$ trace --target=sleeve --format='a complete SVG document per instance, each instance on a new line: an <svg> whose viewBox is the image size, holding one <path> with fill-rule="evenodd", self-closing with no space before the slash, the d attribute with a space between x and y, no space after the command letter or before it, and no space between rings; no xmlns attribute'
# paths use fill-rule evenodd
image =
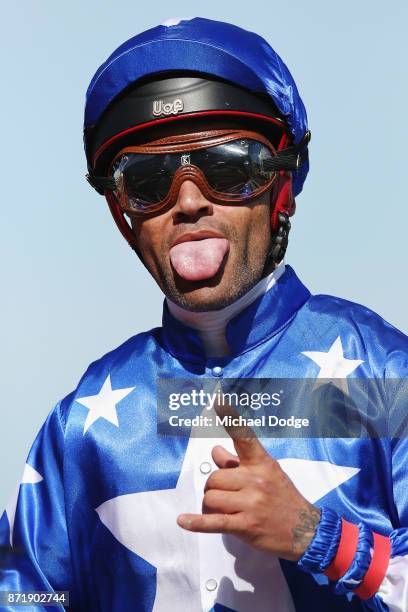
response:
<svg viewBox="0 0 408 612"><path fill-rule="evenodd" d="M315 574L322 573L330 580L333 592L338 595L345 594L357 596L364 602L366 610L398 612L408 612L408 528L395 529L387 535L377 533L364 523L354 524L347 521L328 508L324 506L321 510L321 519L314 537L308 548L298 562L299 567L306 572Z"/></svg>
<svg viewBox="0 0 408 612"><path fill-rule="evenodd" d="M64 435L59 402L48 416L37 436L29 452L21 480L9 501L0 521L0 591L72 591L72 574L70 548L68 539L65 509L63 472L64 454ZM49 607L38 606L24 606L26 610L37 610L64 609L64 604L58 602ZM8 602L0 610L11 611L17 608Z"/></svg>
<svg viewBox="0 0 408 612"><path fill-rule="evenodd" d="M301 569L309 573L324 573L331 583L334 593L358 596L362 600L364 609L379 612L408 612L408 474L406 458L408 457L408 425L406 415L406 403L408 395L408 379L394 379L389 386L393 394L393 401L388 420L389 444L392 466L392 504L395 509L393 524L397 528L384 533L378 533L363 522L356 524L350 523L327 507L322 508L321 519L314 537L298 564ZM399 437L395 437L394 433L398 431Z"/></svg>

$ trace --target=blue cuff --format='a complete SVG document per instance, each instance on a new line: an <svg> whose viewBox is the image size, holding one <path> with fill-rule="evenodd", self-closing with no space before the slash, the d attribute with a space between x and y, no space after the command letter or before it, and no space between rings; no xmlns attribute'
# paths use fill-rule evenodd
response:
<svg viewBox="0 0 408 612"><path fill-rule="evenodd" d="M325 570L329 566L337 551L341 532L341 518L337 513L326 507L321 507L321 518L313 538L303 555L298 562L298 566L304 571L308 573L319 573Z"/></svg>
<svg viewBox="0 0 408 612"><path fill-rule="evenodd" d="M359 522L359 536L357 550L353 561L350 567L344 575L334 584L334 592L337 594L343 594L355 590L359 585L363 579L367 571L371 561L371 550L373 546L373 532L364 524Z"/></svg>
<svg viewBox="0 0 408 612"><path fill-rule="evenodd" d="M400 556L408 556L408 529L405 527L393 530L389 535L391 542L391 557Z"/></svg>

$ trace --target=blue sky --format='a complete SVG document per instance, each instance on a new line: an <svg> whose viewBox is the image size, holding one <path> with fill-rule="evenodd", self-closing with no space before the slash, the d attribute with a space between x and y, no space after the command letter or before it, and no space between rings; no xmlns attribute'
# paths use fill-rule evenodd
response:
<svg viewBox="0 0 408 612"><path fill-rule="evenodd" d="M160 325L163 295L117 231L104 201L86 184L82 134L85 89L96 69L117 46L135 34L173 17L197 15L231 22L263 35L284 59L293 74L307 108L312 136L310 148L311 170L294 217L287 258L305 284L315 293L330 293L364 304L407 333L406 232L408 217L405 197L407 124L406 34L407 8L402 1L379 2L364 0L338 3L294 0L289 3L261 0L256 3L199 1L142 3L123 0L119 3L99 1L60 3L43 0L5 4L1 12L5 26L1 39L2 192L1 223L2 231L1 250L3 278L1 336L2 401L0 411L4 439L0 448L0 508L3 508L36 433L53 405L75 387L88 364L136 333Z"/></svg>

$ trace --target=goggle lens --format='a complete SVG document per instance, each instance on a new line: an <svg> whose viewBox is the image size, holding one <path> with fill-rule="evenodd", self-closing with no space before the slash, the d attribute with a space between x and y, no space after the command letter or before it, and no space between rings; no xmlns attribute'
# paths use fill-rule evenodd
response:
<svg viewBox="0 0 408 612"><path fill-rule="evenodd" d="M170 192L175 174L183 166L194 166L200 170L210 190L220 196L224 195L236 200L244 200L249 198L271 182L275 174L273 170L268 170L268 163L276 154L273 147L251 138L240 138L228 142L191 151L147 154L128 152L124 153L115 160L112 169L112 174L117 186L119 195L125 196L131 208L136 211L146 211L164 201Z"/></svg>

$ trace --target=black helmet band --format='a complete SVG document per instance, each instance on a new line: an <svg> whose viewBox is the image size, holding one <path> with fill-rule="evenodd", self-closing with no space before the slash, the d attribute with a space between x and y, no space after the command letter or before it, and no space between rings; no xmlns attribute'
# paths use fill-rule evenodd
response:
<svg viewBox="0 0 408 612"><path fill-rule="evenodd" d="M85 141L89 170L99 174L104 173L114 151L128 144L136 144L139 137L146 136L146 129L174 132L176 118L184 118L182 123L186 130L191 130L192 126L189 122L205 121L218 122L225 128L250 122L254 129L258 123L276 148L286 126L283 118L269 98L254 94L240 87L224 81L201 77L174 76L137 84L126 90L112 102L96 125L88 127L85 132Z"/></svg>

